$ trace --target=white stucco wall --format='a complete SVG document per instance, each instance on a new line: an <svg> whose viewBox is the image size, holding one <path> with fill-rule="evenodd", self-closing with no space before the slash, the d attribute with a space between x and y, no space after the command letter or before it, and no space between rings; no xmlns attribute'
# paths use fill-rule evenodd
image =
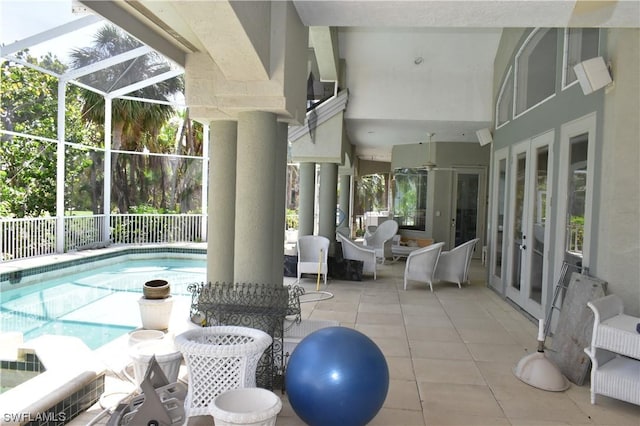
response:
<svg viewBox="0 0 640 426"><path fill-rule="evenodd" d="M611 63L614 82L614 87L605 90L602 156L602 172L600 184L600 203L594 207L598 220L597 235L593 243L597 252L595 267L597 275L608 282L608 292L618 294L623 298L626 312L640 317L640 123L640 29L611 29L607 35L607 55Z"/></svg>
<svg viewBox="0 0 640 426"><path fill-rule="evenodd" d="M309 133L292 142L291 151L291 156L293 161L306 162L312 161L319 162L328 162L342 164L344 155L343 146L343 133L344 113L340 112L331 118L317 126Z"/></svg>

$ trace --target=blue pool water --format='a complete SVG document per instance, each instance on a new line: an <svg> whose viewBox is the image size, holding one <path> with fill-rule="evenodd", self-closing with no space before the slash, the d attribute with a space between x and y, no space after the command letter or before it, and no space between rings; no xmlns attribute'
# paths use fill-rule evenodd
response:
<svg viewBox="0 0 640 426"><path fill-rule="evenodd" d="M80 337L90 348L95 349L136 328L141 325L137 301L141 296L144 282L154 279L164 279L170 283L172 296L190 297L191 293L187 290L187 286L191 283L204 281L206 276L206 261L202 260L160 258L162 259L127 260L94 269L88 264L83 272L76 273L52 280L48 280L20 288L2 291L0 303L0 331L18 331L23 333L25 341L44 334L66 335Z"/></svg>

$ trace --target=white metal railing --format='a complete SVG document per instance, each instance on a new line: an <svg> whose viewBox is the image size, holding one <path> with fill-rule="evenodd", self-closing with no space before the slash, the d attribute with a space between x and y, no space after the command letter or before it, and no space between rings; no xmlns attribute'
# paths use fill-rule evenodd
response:
<svg viewBox="0 0 640 426"><path fill-rule="evenodd" d="M566 237L566 242L565 246L569 252L582 254L583 249L584 227L582 224L572 224L567 226Z"/></svg>
<svg viewBox="0 0 640 426"><path fill-rule="evenodd" d="M92 246L110 240L104 236L104 226L105 215L94 215L92 216L66 216L64 219L65 241L65 251L71 251Z"/></svg>
<svg viewBox="0 0 640 426"><path fill-rule="evenodd" d="M68 216L64 218L64 252L113 244L171 243L176 242L197 242L206 240L206 236L202 234L203 214L116 214L109 217L109 235L105 235L105 215L78 216ZM33 257L56 253L56 217L39 218L0 219L0 262Z"/></svg>
<svg viewBox="0 0 640 426"><path fill-rule="evenodd" d="M51 217L44 218L28 218L6 219L0 220L0 261L4 261L23 258L33 257L55 253L56 235L56 219Z"/></svg>
<svg viewBox="0 0 640 426"><path fill-rule="evenodd" d="M166 215L160 214L155 215L137 214L121 214L111 216L111 235L112 243L117 244L131 244L177 242L197 242L206 239L201 234L202 214L170 214Z"/></svg>

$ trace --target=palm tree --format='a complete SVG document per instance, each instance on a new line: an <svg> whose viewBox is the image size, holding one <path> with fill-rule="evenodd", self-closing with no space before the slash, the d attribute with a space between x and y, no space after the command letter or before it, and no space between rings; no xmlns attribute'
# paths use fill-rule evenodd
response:
<svg viewBox="0 0 640 426"><path fill-rule="evenodd" d="M116 150L143 151L145 141L157 141L159 128L174 114L174 109L166 105L121 99L114 99L112 103L112 148ZM152 52L92 73L78 79L83 83L108 93L170 70L170 67L160 55ZM145 159L141 156L134 156L128 161L115 153L112 156L112 195L120 212L127 212L130 205L148 201L142 198L145 194L140 184L146 180L141 167ZM71 68L78 69L142 46L140 42L113 25L105 25L95 34L92 46L73 50L71 54ZM182 78L175 77L156 84L145 87L129 94L129 96L169 101L172 95L182 91L184 86ZM103 95L84 89L81 94L84 100L83 116L92 123L103 124L105 116L105 103ZM158 167L162 178L164 172L161 160L151 157L149 167ZM166 147L159 152L168 152L171 147Z"/></svg>

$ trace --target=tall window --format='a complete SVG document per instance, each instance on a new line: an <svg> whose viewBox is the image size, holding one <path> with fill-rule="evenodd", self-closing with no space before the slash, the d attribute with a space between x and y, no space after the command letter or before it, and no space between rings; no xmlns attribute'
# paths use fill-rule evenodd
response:
<svg viewBox="0 0 640 426"><path fill-rule="evenodd" d="M585 60L598 56L599 33L599 29L595 28L574 28L565 30L565 50L564 61L563 88L578 80L574 71L575 65Z"/></svg>
<svg viewBox="0 0 640 426"><path fill-rule="evenodd" d="M425 170L413 169L402 169L395 172L394 181L394 218L398 223L400 228L404 229L425 230L426 220L427 177L427 173Z"/></svg>
<svg viewBox="0 0 640 426"><path fill-rule="evenodd" d="M556 80L557 45L557 29L538 29L533 31L516 57L516 116L544 101L555 94Z"/></svg>
<svg viewBox="0 0 640 426"><path fill-rule="evenodd" d="M566 251L570 253L581 257L583 250L585 217L588 171L587 166L588 138L585 134L571 138L569 177L569 183L566 225L567 229Z"/></svg>

